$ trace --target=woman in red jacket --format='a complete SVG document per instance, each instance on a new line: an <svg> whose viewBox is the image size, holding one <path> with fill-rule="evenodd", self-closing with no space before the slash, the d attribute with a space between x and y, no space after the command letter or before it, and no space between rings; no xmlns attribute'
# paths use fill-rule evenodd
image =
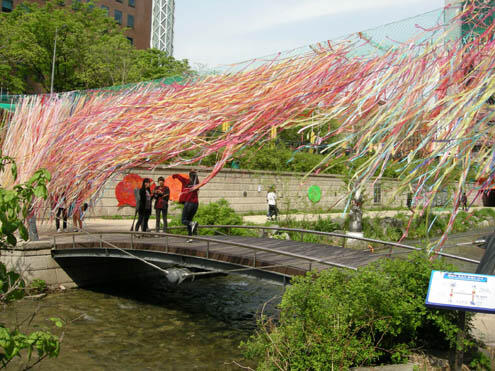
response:
<svg viewBox="0 0 495 371"><path fill-rule="evenodd" d="M179 180L183 184L184 188L183 195L180 197L184 197L184 206L181 219L182 223L187 227L188 231L188 235L190 236L196 233L198 223L192 220L197 211L198 207L198 190L192 190L198 183L199 185L199 180L196 172L193 169L189 174L189 179L184 177L179 174L173 174L172 177ZM187 242L193 242L193 239L188 239Z"/></svg>

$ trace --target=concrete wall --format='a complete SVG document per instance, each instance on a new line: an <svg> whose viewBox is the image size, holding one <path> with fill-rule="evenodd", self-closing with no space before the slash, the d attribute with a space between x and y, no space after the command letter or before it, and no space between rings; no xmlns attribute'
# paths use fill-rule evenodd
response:
<svg viewBox="0 0 495 371"><path fill-rule="evenodd" d="M62 285L68 288L77 286L72 279L59 265L51 256L51 248L43 247L38 248L26 249L6 250L2 249L0 252L0 261L5 264L8 270L13 270L21 274L24 279L29 282L35 279L41 279L45 281L48 286L52 287Z"/></svg>
<svg viewBox="0 0 495 371"><path fill-rule="evenodd" d="M309 212L321 209L326 211L332 208L343 208L344 204L341 199L346 192L345 183L339 175L313 175L303 179L304 174L280 172L254 171L230 169L224 169L199 191L200 205L225 198L237 212L254 212L265 213L267 208L266 203L266 196L267 190L271 185L275 185L279 199L278 206L282 213L288 209L304 210ZM117 208L117 200L115 196L115 187L127 173L117 175L107 182L90 216L129 215L134 215L134 208L128 207ZM396 182L393 180L383 179L379 181L381 192L381 201L375 204L373 198L373 185L369 185L365 193L366 205L385 205L395 207L406 205L406 195L393 196ZM136 168L128 172L151 178L156 182L159 176L166 177L174 173L187 173L190 167L172 168L158 167L152 171L145 168ZM320 202L314 204L307 198L307 190L312 185L317 185L321 188L322 196ZM199 170L198 174L201 180L208 175L209 170ZM169 207L169 212L174 213L173 207Z"/></svg>
<svg viewBox="0 0 495 371"><path fill-rule="evenodd" d="M110 284L129 282L138 282L147 278L156 276L158 272L137 260L131 259L91 258L69 258L61 259L59 264L51 255L51 246L47 247L47 242L30 242L30 245L40 245L40 247L21 248L9 250L0 249L0 262L6 265L7 270L13 270L20 274L25 281L30 282L36 279L43 279L48 286L53 288L62 285L66 288L100 286Z"/></svg>

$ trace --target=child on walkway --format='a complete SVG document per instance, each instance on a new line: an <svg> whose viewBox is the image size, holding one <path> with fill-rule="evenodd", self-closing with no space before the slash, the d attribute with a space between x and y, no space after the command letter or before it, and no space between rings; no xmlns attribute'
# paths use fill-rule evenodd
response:
<svg viewBox="0 0 495 371"><path fill-rule="evenodd" d="M276 205L277 197L274 185L272 186L267 194L267 201L268 205L267 220L273 220L273 216L275 216L275 220L276 220L278 215L277 210L277 203Z"/></svg>
<svg viewBox="0 0 495 371"><path fill-rule="evenodd" d="M78 207L74 207L73 213L72 216L73 220L74 232L77 232L83 228L83 224L82 222L84 219L87 208L88 210L88 205L89 204L85 203L83 205Z"/></svg>

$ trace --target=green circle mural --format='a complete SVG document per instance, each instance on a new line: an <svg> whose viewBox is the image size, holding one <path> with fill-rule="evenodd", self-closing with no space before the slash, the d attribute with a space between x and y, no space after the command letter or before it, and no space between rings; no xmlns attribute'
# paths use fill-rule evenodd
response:
<svg viewBox="0 0 495 371"><path fill-rule="evenodd" d="M313 185L308 188L308 197L311 202L316 203L320 201L321 197L321 190L319 186Z"/></svg>

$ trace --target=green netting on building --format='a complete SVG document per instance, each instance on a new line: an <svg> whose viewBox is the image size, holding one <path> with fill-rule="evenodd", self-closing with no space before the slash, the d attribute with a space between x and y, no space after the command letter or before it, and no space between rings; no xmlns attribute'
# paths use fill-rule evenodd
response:
<svg viewBox="0 0 495 371"><path fill-rule="evenodd" d="M159 87L165 85L170 85L174 83L181 83L185 81L186 77L180 76L169 77L143 82L111 86L98 89L92 89L69 92L65 92L62 94L69 94L71 93L76 97L88 94L110 94L117 93L123 90L127 90L128 91L136 88L145 86L154 87L154 86ZM11 111L15 111L15 105L27 95L10 95L4 94L0 96L0 108Z"/></svg>
<svg viewBox="0 0 495 371"><path fill-rule="evenodd" d="M469 18L464 17L462 24L461 31L464 43L469 42L470 37L482 35L485 32L487 28L493 24L495 19L494 15L495 7L495 0L485 1L487 0L474 0L478 11Z"/></svg>

